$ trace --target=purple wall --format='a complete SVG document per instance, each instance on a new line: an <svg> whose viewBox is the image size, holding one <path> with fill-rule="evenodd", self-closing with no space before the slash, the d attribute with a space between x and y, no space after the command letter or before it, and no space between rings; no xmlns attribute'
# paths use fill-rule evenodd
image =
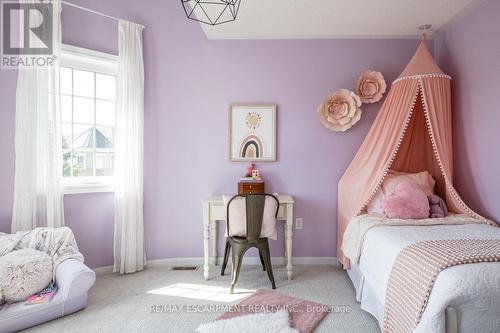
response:
<svg viewBox="0 0 500 333"><path fill-rule="evenodd" d="M401 72L417 46L417 40L207 40L198 24L187 20L178 1L148 1L148 6L139 1L107 0L73 0L72 2L119 17L144 24L144 50L146 75L145 90L145 228L148 259L202 256L201 201L213 193L235 193L237 180L247 164L227 161L227 120L228 105L233 102L269 102L278 104L278 162L257 164L265 176L267 190L293 194L296 200L295 217L304 217L304 229L294 232L294 256L335 256L337 201L337 183L371 125L381 104L363 106L363 118L354 128L343 134L330 132L321 125L315 113L316 107L328 93L338 88L354 88L359 73L367 68L381 70L389 83ZM91 267L112 264L113 212L113 193L101 194L68 195L65 200L67 224L73 228L82 251ZM14 165L13 147L15 74L0 70L1 93L0 153L4 158L0 166L0 174L3 193L0 203L0 231L8 231L10 227ZM116 22L63 6L63 38L65 43L110 52L117 51ZM283 254L283 238L271 244L274 257Z"/></svg>
<svg viewBox="0 0 500 333"><path fill-rule="evenodd" d="M500 156L498 152L500 141L500 110L498 103L500 68L500 43L498 43L498 34L500 30L500 0L487 0L482 2L468 14L439 34L435 41L436 55L444 71L453 76L452 87L453 100L454 152L454 182L464 201L479 213L496 221L500 222Z"/></svg>

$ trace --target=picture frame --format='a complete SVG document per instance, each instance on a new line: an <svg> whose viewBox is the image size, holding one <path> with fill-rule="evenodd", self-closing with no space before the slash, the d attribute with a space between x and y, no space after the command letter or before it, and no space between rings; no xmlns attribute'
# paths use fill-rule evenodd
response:
<svg viewBox="0 0 500 333"><path fill-rule="evenodd" d="M277 104L232 104L229 109L228 122L228 131L229 135L228 142L228 153L230 161L257 162L272 162L277 160L276 153Z"/></svg>

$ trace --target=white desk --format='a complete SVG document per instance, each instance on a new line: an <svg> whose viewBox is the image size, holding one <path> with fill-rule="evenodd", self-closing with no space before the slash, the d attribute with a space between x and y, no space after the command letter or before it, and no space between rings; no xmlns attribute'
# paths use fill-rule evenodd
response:
<svg viewBox="0 0 500 333"><path fill-rule="evenodd" d="M203 201L203 225L204 247L204 277L207 281L209 277L209 252L211 247L211 254L212 260L211 264L217 265L218 256L217 249L217 221L225 221L225 210L222 195L217 195ZM283 194L277 196L280 204L277 219L279 221L284 221L285 245L285 254L287 266L287 276L290 281L293 275L292 256L293 222L293 207L294 201L291 195Z"/></svg>

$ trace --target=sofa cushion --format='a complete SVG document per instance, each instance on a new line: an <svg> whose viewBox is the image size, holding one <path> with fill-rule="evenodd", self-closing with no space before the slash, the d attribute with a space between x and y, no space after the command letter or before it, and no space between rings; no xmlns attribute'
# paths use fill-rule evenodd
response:
<svg viewBox="0 0 500 333"><path fill-rule="evenodd" d="M0 258L0 284L1 296L0 303L9 302L15 302L22 301L45 288L51 281L53 273L53 263L51 257L44 252L28 248L11 252Z"/></svg>

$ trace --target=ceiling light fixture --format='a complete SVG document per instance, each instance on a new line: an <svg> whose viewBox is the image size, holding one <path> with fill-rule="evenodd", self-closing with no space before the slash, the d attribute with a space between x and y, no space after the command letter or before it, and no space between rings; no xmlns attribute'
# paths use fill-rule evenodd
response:
<svg viewBox="0 0 500 333"><path fill-rule="evenodd" d="M236 19L241 2L241 0L181 0L187 18L213 26L233 21Z"/></svg>
<svg viewBox="0 0 500 333"><path fill-rule="evenodd" d="M425 24L421 25L417 28L420 30L425 32L426 31L430 30L432 27L432 25L430 24Z"/></svg>

